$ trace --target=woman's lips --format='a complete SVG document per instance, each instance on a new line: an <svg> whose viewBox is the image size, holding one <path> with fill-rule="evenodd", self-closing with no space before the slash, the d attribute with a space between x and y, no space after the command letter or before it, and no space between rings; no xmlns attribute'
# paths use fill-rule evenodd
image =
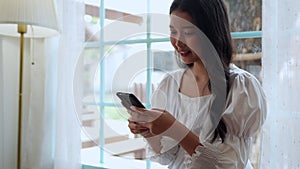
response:
<svg viewBox="0 0 300 169"><path fill-rule="evenodd" d="M187 52L179 52L182 57L186 57L192 52L189 51L185 51Z"/></svg>

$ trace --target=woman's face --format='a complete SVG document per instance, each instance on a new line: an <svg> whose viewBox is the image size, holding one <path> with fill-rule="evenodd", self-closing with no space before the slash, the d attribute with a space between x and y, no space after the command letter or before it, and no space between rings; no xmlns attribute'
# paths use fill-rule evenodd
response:
<svg viewBox="0 0 300 169"><path fill-rule="evenodd" d="M198 56L195 52L194 46L198 46L199 49L199 37L197 34L198 30L196 26L193 24L193 20L191 16L187 13L179 10L175 10L171 13L170 20L170 39L171 43L175 49L179 54L182 60L185 64L190 64L196 62L201 62L200 58Z"/></svg>

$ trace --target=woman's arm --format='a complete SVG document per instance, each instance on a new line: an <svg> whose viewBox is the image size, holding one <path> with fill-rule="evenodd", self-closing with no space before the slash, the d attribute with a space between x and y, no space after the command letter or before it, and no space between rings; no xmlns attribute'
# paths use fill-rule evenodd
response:
<svg viewBox="0 0 300 169"><path fill-rule="evenodd" d="M200 145L199 137L189 130L187 134L186 133L182 133L180 134L185 135L185 137L179 136L180 133L175 133L174 133L170 131L167 131L171 133L164 133L175 140L179 138L183 138L180 140L178 140L180 146L191 156L195 153L195 149ZM156 153L160 153L162 148L161 146L161 142L160 141L162 137L162 135L158 135L154 136L150 133L151 134L145 137L148 143L151 147ZM182 129L178 129L181 130L182 132Z"/></svg>
<svg viewBox="0 0 300 169"><path fill-rule="evenodd" d="M199 140L199 137L194 134L193 132L189 131L189 132L180 142L180 146L185 149L185 150L191 157L195 152L196 148L200 145L202 146Z"/></svg>

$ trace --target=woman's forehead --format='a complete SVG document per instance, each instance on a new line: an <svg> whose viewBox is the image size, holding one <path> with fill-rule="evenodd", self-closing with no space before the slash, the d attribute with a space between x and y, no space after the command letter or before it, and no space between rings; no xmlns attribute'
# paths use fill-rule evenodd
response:
<svg viewBox="0 0 300 169"><path fill-rule="evenodd" d="M192 28L196 26L193 23L193 19L188 13L180 11L181 10L176 10L172 12L170 16L170 25L171 29L173 27L179 28L177 27L184 28Z"/></svg>

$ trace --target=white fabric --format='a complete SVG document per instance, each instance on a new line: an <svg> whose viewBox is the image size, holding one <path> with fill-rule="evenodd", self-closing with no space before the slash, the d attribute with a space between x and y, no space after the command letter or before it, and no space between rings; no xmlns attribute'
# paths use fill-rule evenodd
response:
<svg viewBox="0 0 300 169"><path fill-rule="evenodd" d="M55 137L54 165L54 169L64 169L68 168L77 169L81 169L80 150L81 150L80 125L78 118L82 111L77 107L81 107L80 89L80 81L78 81L78 74L76 74L77 68L81 69L82 61L77 59L83 49L84 35L84 22L82 18L84 14L84 5L83 0L65 0L61 1L57 0L58 8L59 22L61 26L61 35L58 42L58 55L55 59L53 65L56 69L57 77L57 89L55 123ZM80 95L75 95L74 91L76 91Z"/></svg>
<svg viewBox="0 0 300 169"><path fill-rule="evenodd" d="M262 133L262 156L260 162L260 169L300 169L300 163L299 157L300 147L300 134L299 130L300 126L300 48L300 0L263 0L263 37L262 46L263 56L262 60L263 72L263 86L265 90L268 102L268 116L264 130Z"/></svg>
<svg viewBox="0 0 300 169"><path fill-rule="evenodd" d="M58 1L58 10L61 28L61 36L49 39L25 39L24 77L23 114L23 136L22 169L64 169L68 168L77 169L81 169L80 158L81 143L80 138L80 127L75 110L73 100L73 84L76 60L82 46L84 31L82 20L84 4L78 1L68 0ZM17 117L18 96L19 38L0 37L0 106L0 159L0 168L7 169L17 168ZM35 64L31 65L32 60Z"/></svg>
<svg viewBox="0 0 300 169"><path fill-rule="evenodd" d="M251 139L259 129L265 120L266 112L265 97L258 80L252 75L236 67L230 70L231 76L231 89L227 98L226 109L223 116L228 131L225 142L223 144L218 140L212 144L209 141L201 143L205 146L196 148L196 153L191 157L181 148L177 145L163 137L161 141L162 149L167 146L170 150L156 155L149 145L147 151L153 161L159 162L162 164L168 164L170 168L174 169L197 168L237 169L252 169L251 165L247 164L252 142ZM185 70L179 70L165 77L154 94L152 99L153 107L165 109L174 115L180 122L184 124L195 133L199 136L202 130L211 130L203 125L205 120L210 120L209 114L214 97L210 95L195 98L191 98L179 92L179 85L183 74Z"/></svg>

